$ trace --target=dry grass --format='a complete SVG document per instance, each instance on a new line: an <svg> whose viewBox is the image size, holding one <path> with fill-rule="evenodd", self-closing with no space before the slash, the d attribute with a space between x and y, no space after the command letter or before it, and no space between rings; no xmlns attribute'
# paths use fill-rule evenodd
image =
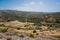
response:
<svg viewBox="0 0 60 40"><path fill-rule="evenodd" d="M21 28L27 28L28 29L28 27L24 27L24 25L27 25L27 23L25 22L13 21L9 22L1 22L0 24L3 24L7 26L18 27L19 26ZM41 32L40 30L36 30L39 35L41 35L41 33L42 33L48 36L53 36L60 37L60 31L56 32L56 30L48 31L43 31ZM20 33L33 34L33 30L26 30L20 29L21 30L13 29L9 29L7 33L9 34L12 33L13 34L17 32ZM28 24L34 24L35 23L29 23L28 21ZM2 28L1 26L0 29L6 28L4 27ZM47 29L47 28L46 27L46 29Z"/></svg>

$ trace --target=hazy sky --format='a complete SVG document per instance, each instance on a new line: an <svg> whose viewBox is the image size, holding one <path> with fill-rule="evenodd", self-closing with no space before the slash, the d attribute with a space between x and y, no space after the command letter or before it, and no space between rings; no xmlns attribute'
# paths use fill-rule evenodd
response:
<svg viewBox="0 0 60 40"><path fill-rule="evenodd" d="M31 11L44 12L60 12L60 0L0 0L0 10L11 9L9 10L14 10L27 11Z"/></svg>

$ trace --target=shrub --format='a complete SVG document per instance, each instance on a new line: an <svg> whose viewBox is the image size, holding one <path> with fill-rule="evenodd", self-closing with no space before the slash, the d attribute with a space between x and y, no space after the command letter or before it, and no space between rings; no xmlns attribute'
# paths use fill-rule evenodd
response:
<svg viewBox="0 0 60 40"><path fill-rule="evenodd" d="M42 26L42 24L40 23L35 23L34 26L36 25L37 26Z"/></svg>
<svg viewBox="0 0 60 40"><path fill-rule="evenodd" d="M34 35L32 34L30 34L29 37L34 38Z"/></svg>
<svg viewBox="0 0 60 40"><path fill-rule="evenodd" d="M25 36L23 35L18 36L23 38Z"/></svg>
<svg viewBox="0 0 60 40"><path fill-rule="evenodd" d="M33 33L36 33L38 31L34 30Z"/></svg>
<svg viewBox="0 0 60 40"><path fill-rule="evenodd" d="M6 27L2 27L1 29L0 27L0 32L4 32L2 33L6 32L8 32L6 31L10 28Z"/></svg>
<svg viewBox="0 0 60 40"><path fill-rule="evenodd" d="M39 35L37 32L36 35Z"/></svg>
<svg viewBox="0 0 60 40"><path fill-rule="evenodd" d="M17 30L20 30L19 26L18 28L17 26Z"/></svg>
<svg viewBox="0 0 60 40"><path fill-rule="evenodd" d="M30 25L24 25L24 27L28 27Z"/></svg>
<svg viewBox="0 0 60 40"><path fill-rule="evenodd" d="M5 28L5 25L4 24L0 24L0 26L4 26Z"/></svg>
<svg viewBox="0 0 60 40"><path fill-rule="evenodd" d="M12 38L7 38L7 40L12 40Z"/></svg>

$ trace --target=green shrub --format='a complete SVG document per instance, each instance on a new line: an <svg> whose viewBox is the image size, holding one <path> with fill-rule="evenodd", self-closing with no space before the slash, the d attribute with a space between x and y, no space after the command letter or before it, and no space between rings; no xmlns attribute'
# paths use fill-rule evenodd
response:
<svg viewBox="0 0 60 40"><path fill-rule="evenodd" d="M32 34L30 34L29 37L34 38L34 35Z"/></svg>
<svg viewBox="0 0 60 40"><path fill-rule="evenodd" d="M0 28L0 32L4 32L2 33L6 32L8 32L6 31L10 28L6 27L4 28Z"/></svg>
<svg viewBox="0 0 60 40"><path fill-rule="evenodd" d="M34 27L35 25L38 26L42 26L42 24L40 23L34 23Z"/></svg>
<svg viewBox="0 0 60 40"><path fill-rule="evenodd" d="M29 25L24 25L24 27L28 27L30 25L28 24Z"/></svg>

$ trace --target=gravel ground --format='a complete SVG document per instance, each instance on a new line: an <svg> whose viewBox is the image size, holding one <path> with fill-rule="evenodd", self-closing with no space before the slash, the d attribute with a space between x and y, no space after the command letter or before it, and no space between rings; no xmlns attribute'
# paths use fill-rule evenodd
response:
<svg viewBox="0 0 60 40"><path fill-rule="evenodd" d="M0 33L0 40L60 40L60 39L51 37L46 37L45 35L34 37L36 38L31 38L27 36L22 37L24 38L14 35L8 36L6 34L2 33Z"/></svg>

